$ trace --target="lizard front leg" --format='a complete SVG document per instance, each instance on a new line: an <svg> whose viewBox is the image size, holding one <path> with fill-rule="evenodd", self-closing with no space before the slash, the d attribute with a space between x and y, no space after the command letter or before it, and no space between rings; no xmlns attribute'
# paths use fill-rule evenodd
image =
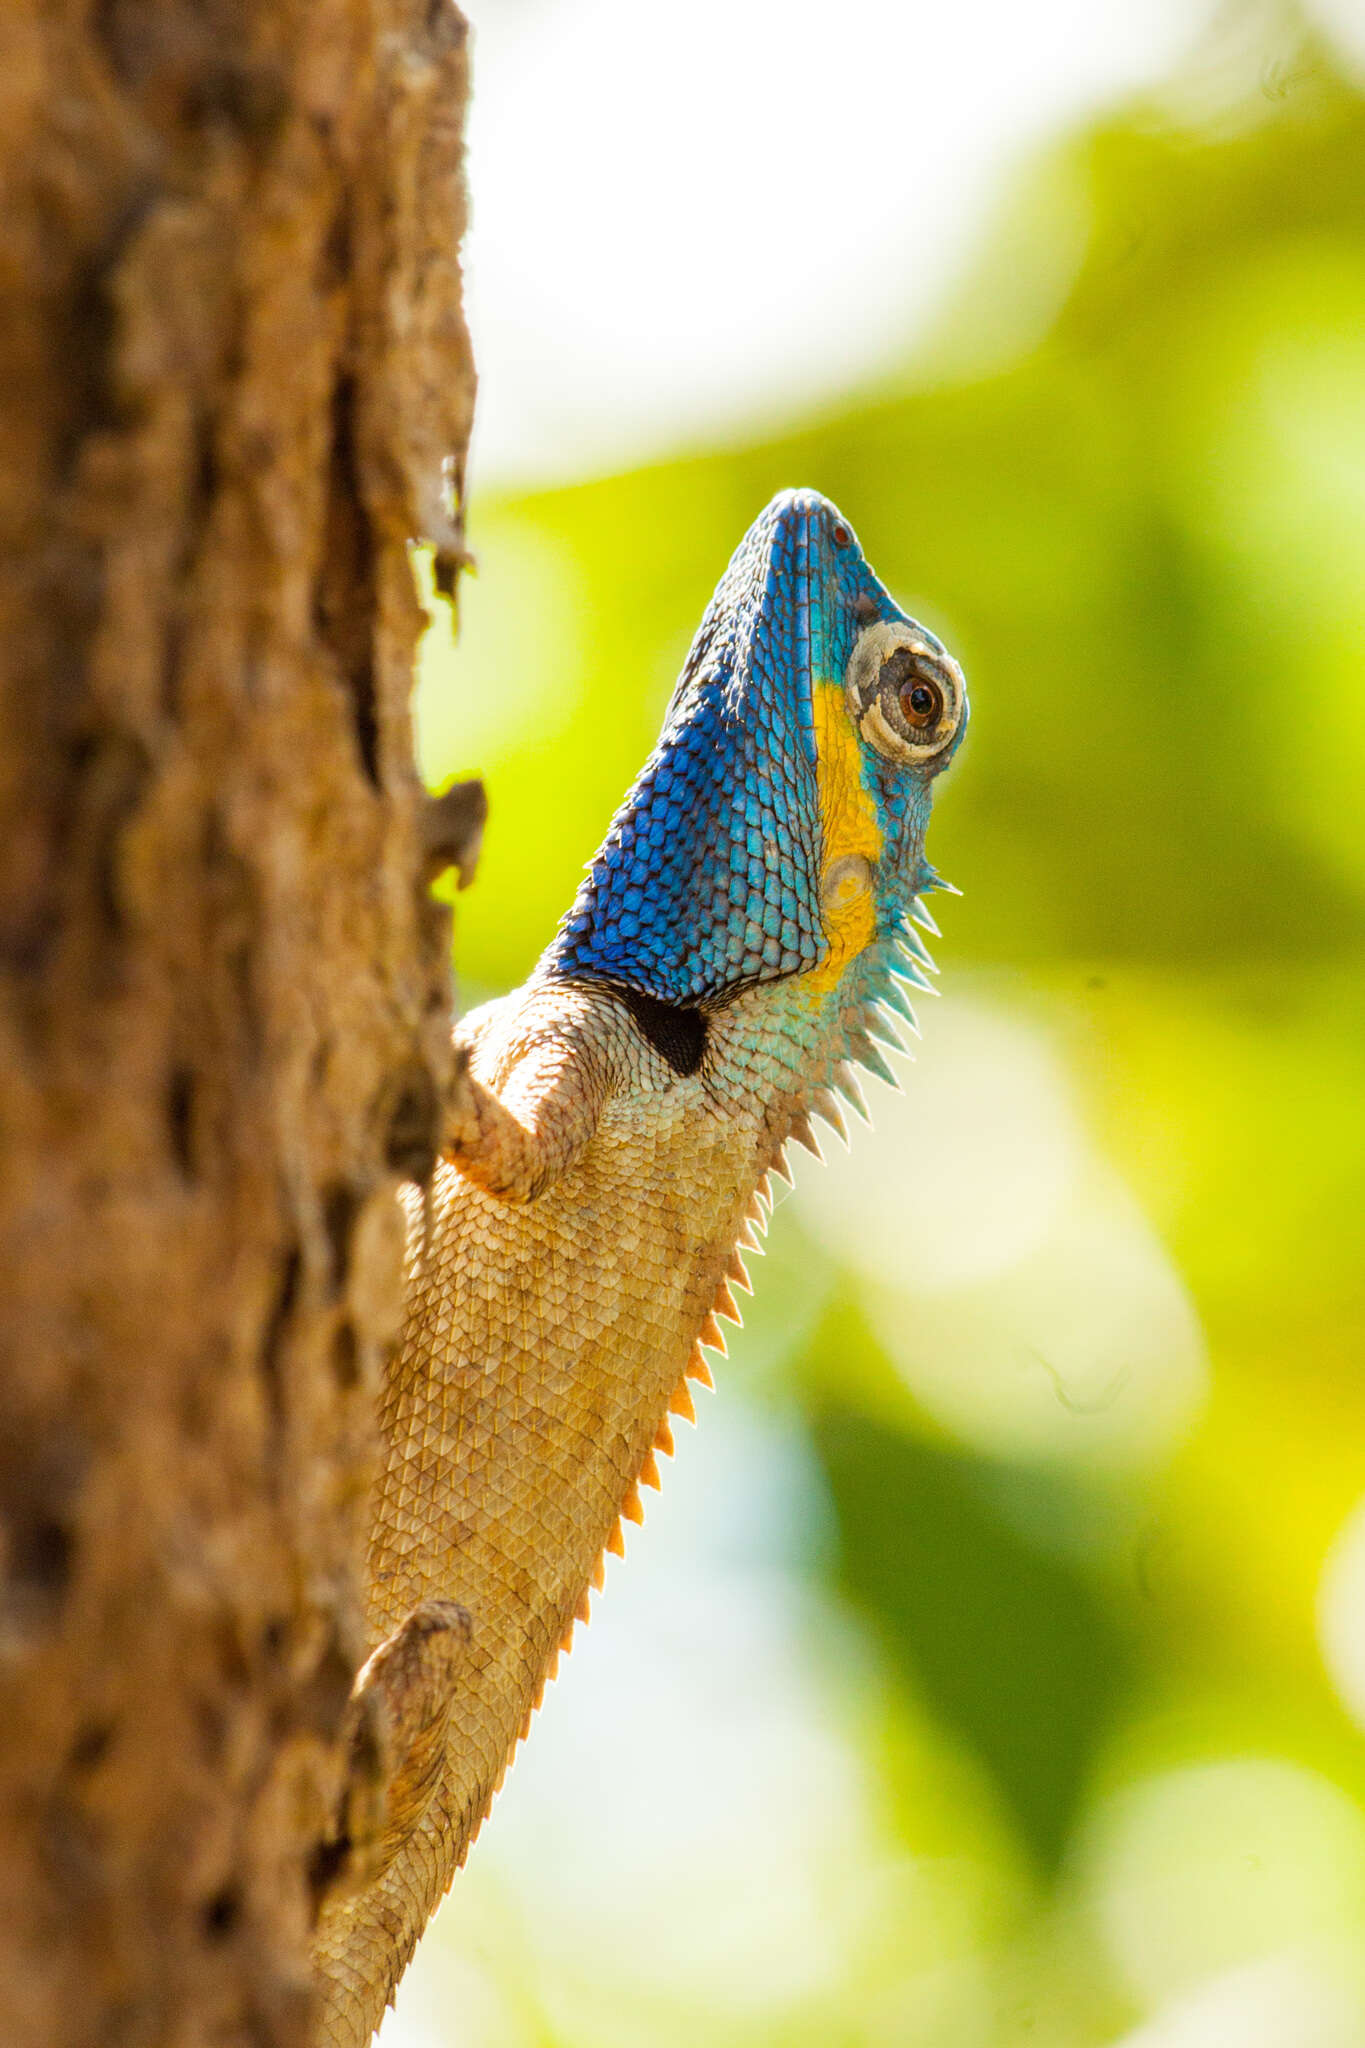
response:
<svg viewBox="0 0 1365 2048"><path fill-rule="evenodd" d="M468 1179L500 1199L514 1203L530 1202L545 1192L575 1163L594 1133L610 1086L609 1062L589 1009L574 1030L566 1030L562 1018L496 1063L492 1086L476 1072L479 1034L456 1045L456 1065L445 1129L444 1156Z"/></svg>

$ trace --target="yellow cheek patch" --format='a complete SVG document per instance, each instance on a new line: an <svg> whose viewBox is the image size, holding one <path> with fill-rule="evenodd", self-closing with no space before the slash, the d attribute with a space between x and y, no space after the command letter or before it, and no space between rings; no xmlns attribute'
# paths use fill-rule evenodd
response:
<svg viewBox="0 0 1365 2048"><path fill-rule="evenodd" d="M872 797L862 784L860 744L848 713L843 684L815 680L812 692L822 830L821 915L829 953L827 960L804 979L806 987L821 994L835 985L847 965L874 939L876 929L873 878L882 850L882 837Z"/></svg>

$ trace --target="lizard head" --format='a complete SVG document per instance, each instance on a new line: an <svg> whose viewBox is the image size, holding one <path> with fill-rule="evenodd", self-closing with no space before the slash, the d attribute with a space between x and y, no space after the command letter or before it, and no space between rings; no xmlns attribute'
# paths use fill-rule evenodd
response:
<svg viewBox="0 0 1365 2048"><path fill-rule="evenodd" d="M707 608L673 695L659 742L611 826L541 967L557 976L607 982L672 1005L715 1005L756 984L801 975L814 991L832 988L874 941L899 934L916 894L937 882L923 855L934 778L951 759L966 727L967 699L961 671L935 636L903 613L875 576L847 520L818 492L798 489L775 496L742 539Z"/></svg>

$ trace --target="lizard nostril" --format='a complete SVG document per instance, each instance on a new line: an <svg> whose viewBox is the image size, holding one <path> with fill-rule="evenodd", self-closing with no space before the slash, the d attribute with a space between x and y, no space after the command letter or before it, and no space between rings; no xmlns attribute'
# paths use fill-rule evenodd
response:
<svg viewBox="0 0 1365 2048"><path fill-rule="evenodd" d="M836 523L832 530L832 538L835 545L841 548L846 547L849 543L851 537L848 527L841 523Z"/></svg>

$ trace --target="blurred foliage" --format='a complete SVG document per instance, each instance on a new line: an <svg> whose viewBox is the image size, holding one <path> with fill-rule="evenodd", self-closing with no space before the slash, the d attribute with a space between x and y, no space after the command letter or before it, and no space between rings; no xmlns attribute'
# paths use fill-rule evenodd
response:
<svg viewBox="0 0 1365 2048"><path fill-rule="evenodd" d="M819 1312L820 1289L852 1287L813 1234L803 1241L808 1297L781 1345L781 1300L761 1301L762 1362L732 1369L758 1399L807 1412L835 1530L827 1581L866 1618L906 1699L983 1770L1040 1866L1078 1886L1112 1789L1200 1759L1273 1753L1365 1801L1365 1753L1325 1669L1316 1606L1325 1553L1365 1486L1365 250L1365 103L1307 40L1232 91L1198 81L1065 148L1038 174L951 320L902 378L785 437L540 495L474 501L470 528L482 561L454 664L440 617L429 636L418 712L424 765L432 780L477 768L493 802L479 886L459 901L459 966L470 998L525 976L653 738L692 629L735 540L774 488L811 483L844 507L881 576L964 659L974 700L971 741L938 801L930 849L966 896L944 916L947 982L1059 1047L1096 1147L1145 1212L1196 1307L1211 1358L1211 1399L1183 1442L1125 1471L1006 1458L943 1427L857 1314ZM986 2021L969 2033L838 2031L838 2039L1092 2042L1171 1990L1156 1965L1123 1964L1122 1941L1037 1920L1024 2022ZM1078 214L1088 224L1080 269L1043 333L991 370L989 340L1054 237ZM1116 1974L1106 2000L1070 1994L1106 1938Z"/></svg>
<svg viewBox="0 0 1365 2048"><path fill-rule="evenodd" d="M881 1628L930 1707L975 1748L1008 1798L1027 1840L1046 1867L1056 1867L1126 1672L1115 1618L1078 1564L1031 1541L997 1495L1015 1474L848 1413L823 1418L815 1435L837 1517L843 1590ZM1062 1481L1033 1477L1030 1492L1061 1491Z"/></svg>

